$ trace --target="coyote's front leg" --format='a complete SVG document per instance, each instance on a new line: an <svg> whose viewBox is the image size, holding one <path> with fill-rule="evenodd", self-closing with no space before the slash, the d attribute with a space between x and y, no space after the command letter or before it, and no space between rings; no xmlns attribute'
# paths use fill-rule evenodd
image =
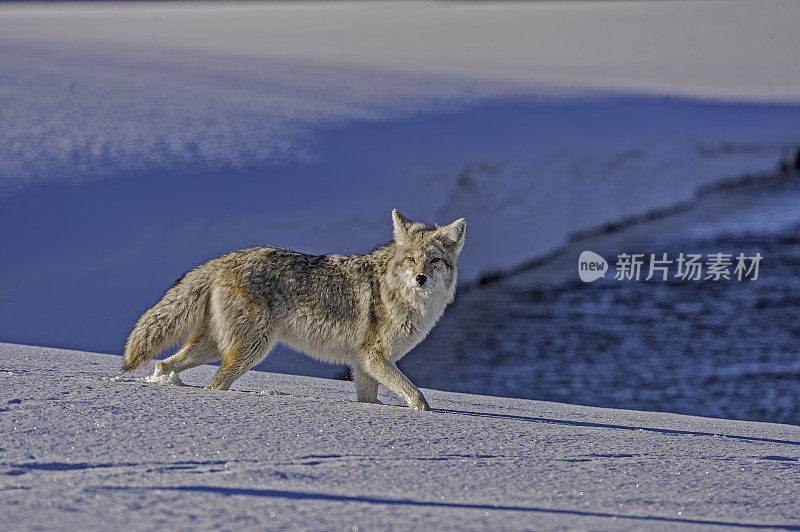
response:
<svg viewBox="0 0 800 532"><path fill-rule="evenodd" d="M429 411L430 408L421 391L399 370L395 364L387 359L381 351L370 351L365 354L360 362L362 370L401 398L406 401L409 407L416 410L422 410Z"/></svg>
<svg viewBox="0 0 800 532"><path fill-rule="evenodd" d="M372 403L377 403L378 381L372 377L357 365L352 368L354 384L356 388L357 398L359 402Z"/></svg>

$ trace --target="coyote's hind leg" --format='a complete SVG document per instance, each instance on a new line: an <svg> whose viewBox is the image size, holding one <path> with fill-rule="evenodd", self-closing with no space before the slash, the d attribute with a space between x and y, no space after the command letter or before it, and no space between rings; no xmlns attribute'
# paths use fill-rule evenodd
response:
<svg viewBox="0 0 800 532"><path fill-rule="evenodd" d="M172 372L178 373L191 368L220 359L222 356L215 342L205 333L201 333L200 335L190 338L177 353L163 361L157 363L154 375L157 376L167 375Z"/></svg>
<svg viewBox="0 0 800 532"><path fill-rule="evenodd" d="M241 285L233 280L228 279L225 284L221 284L212 292L211 303L212 310L210 320L218 347L222 354L222 359L219 369L206 388L218 390L228 390L234 381L265 357L276 342L272 339L274 328L270 322L269 315L265 313Z"/></svg>
<svg viewBox="0 0 800 532"><path fill-rule="evenodd" d="M237 379L265 357L274 345L274 342L269 342L262 340L243 345L237 344L227 349L222 357L222 361L216 374L212 380L206 388L218 390L228 390L234 381Z"/></svg>

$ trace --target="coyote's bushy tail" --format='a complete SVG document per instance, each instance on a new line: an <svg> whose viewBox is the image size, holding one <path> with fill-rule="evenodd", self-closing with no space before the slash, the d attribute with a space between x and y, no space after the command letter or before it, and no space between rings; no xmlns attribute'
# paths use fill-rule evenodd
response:
<svg viewBox="0 0 800 532"><path fill-rule="evenodd" d="M125 344L123 371L130 371L149 361L175 342L190 335L201 327L206 310L208 297L204 284L193 272L189 272L164 294L158 303L141 315Z"/></svg>

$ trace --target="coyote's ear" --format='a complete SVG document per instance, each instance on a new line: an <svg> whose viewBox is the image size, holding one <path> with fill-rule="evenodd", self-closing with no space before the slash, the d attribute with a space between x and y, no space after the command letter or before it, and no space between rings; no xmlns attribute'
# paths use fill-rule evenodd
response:
<svg viewBox="0 0 800 532"><path fill-rule="evenodd" d="M393 225L393 230L394 240L399 243L402 243L406 241L408 236L408 229L413 223L412 221L404 217L397 209L393 209L392 213Z"/></svg>
<svg viewBox="0 0 800 532"><path fill-rule="evenodd" d="M466 230L466 220L463 217L440 229L441 233L441 237L445 245L452 250L457 256L461 252L464 242Z"/></svg>

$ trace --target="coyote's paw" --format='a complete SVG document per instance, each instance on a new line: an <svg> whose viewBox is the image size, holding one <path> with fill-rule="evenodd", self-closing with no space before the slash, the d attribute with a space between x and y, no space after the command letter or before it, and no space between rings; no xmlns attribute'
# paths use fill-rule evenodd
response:
<svg viewBox="0 0 800 532"><path fill-rule="evenodd" d="M144 378L144 381L150 383L156 383L166 385L171 385L184 386L184 384L178 375L178 373L172 372L168 374L159 374L155 373L152 375Z"/></svg>
<svg viewBox="0 0 800 532"><path fill-rule="evenodd" d="M155 368L152 377L157 378L165 375L169 375L171 372L166 367L163 361L160 361L155 364Z"/></svg>
<svg viewBox="0 0 800 532"><path fill-rule="evenodd" d="M408 403L409 408L420 411L431 411L430 407L424 397L420 395L419 397L410 399Z"/></svg>

